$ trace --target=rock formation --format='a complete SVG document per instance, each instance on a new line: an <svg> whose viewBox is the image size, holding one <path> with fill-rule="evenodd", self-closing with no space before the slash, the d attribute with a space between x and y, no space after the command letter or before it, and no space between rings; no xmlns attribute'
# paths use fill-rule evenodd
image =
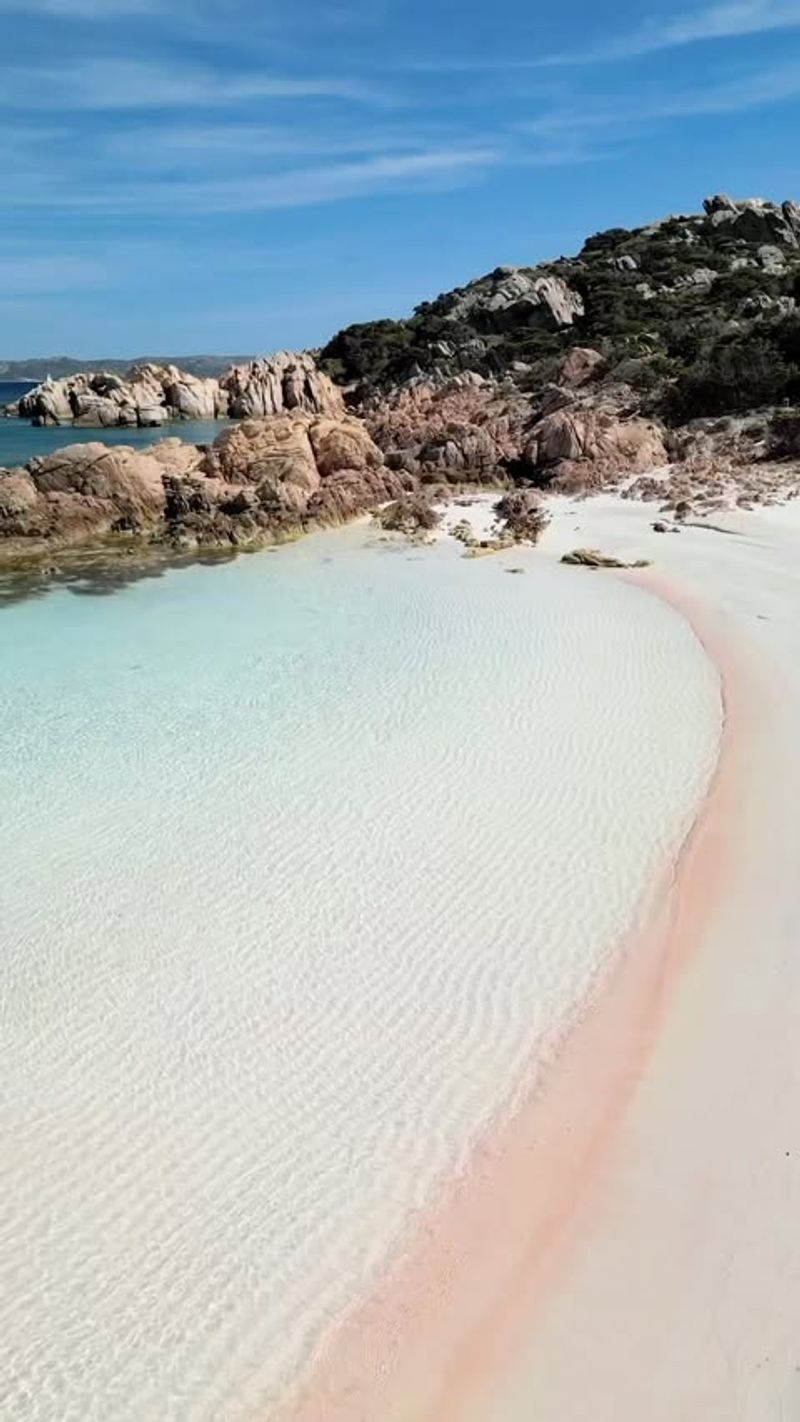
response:
<svg viewBox="0 0 800 1422"><path fill-rule="evenodd" d="M230 415L235 418L267 417L295 411L338 416L344 412L344 403L341 391L318 369L311 355L280 352L266 359L254 361L247 365L233 368L222 377L220 384L227 396Z"/></svg>
<svg viewBox="0 0 800 1422"><path fill-rule="evenodd" d="M517 541L536 543L548 525L549 516L538 494L530 489L522 488L510 491L501 498L495 506L495 511L499 524Z"/></svg>
<svg viewBox="0 0 800 1422"><path fill-rule="evenodd" d="M362 422L345 415L339 420L299 412L262 421L247 421L224 430L208 452L171 438L145 451L96 443L73 445L47 457L32 460L24 469L0 470L0 547L6 563L66 547L92 544L113 534L180 547L244 545L316 523L334 523L404 494L411 482L388 468Z"/></svg>
<svg viewBox="0 0 800 1422"><path fill-rule="evenodd" d="M544 416L534 427L521 455L522 463L530 467L536 482L566 492L584 491L613 485L626 477L666 465L669 459L662 430L652 422L634 414L625 417L601 406L595 407L588 403L581 406L571 406Z"/></svg>
<svg viewBox="0 0 800 1422"><path fill-rule="evenodd" d="M5 554L34 551L43 543L56 548L99 538L113 533L150 534L158 528L164 514L164 473L174 466L185 470L187 461L176 451L164 450L158 458L154 453L90 443L70 446L47 457L32 460L25 469L0 470L0 536ZM199 462L199 452L194 450L195 462Z"/></svg>
<svg viewBox="0 0 800 1422"><path fill-rule="evenodd" d="M499 332L514 326L538 326L553 330L572 326L576 319L584 314L584 303L579 293L573 289L559 276L538 274L535 269L505 266L455 292L442 301L443 314L451 321L468 320L480 330Z"/></svg>
<svg viewBox="0 0 800 1422"><path fill-rule="evenodd" d="M268 417L296 411L337 416L344 414L343 394L316 366L312 356L282 352L270 358L231 368L221 379L196 377L173 366L143 365L130 369L124 377L106 372L87 372L45 382L21 397L17 413L38 425L68 425L97 428L159 426L171 420L216 420L230 415L236 418Z"/></svg>
<svg viewBox="0 0 800 1422"><path fill-rule="evenodd" d="M638 229L615 228L590 236L578 254L530 267L504 267L421 305L404 321L380 319L345 328L321 351L321 367L361 391L386 393L416 377L438 382L470 371L539 394L549 382L575 388L607 378L632 384L647 400L649 412L675 425L693 418L800 400L800 204L709 197L702 213L672 216ZM584 367L578 351L594 352L595 367Z"/></svg>
<svg viewBox="0 0 800 1422"><path fill-rule="evenodd" d="M590 348L575 346L567 354L562 361L558 371L558 382L561 386L574 387L581 387L597 376L604 363L604 359L601 353Z"/></svg>
<svg viewBox="0 0 800 1422"><path fill-rule="evenodd" d="M384 452L388 464L426 482L500 482L509 478L561 489L596 488L669 462L662 429L638 413L639 399L627 386L610 384L600 389L584 385L580 391L550 384L538 401L513 388L473 376L437 385L416 381L369 406L365 413L370 432ZM567 365L567 374L596 365L581 351L577 360Z"/></svg>
<svg viewBox="0 0 800 1422"><path fill-rule="evenodd" d="M146 365L132 368L125 378L105 372L89 372L71 376L55 381L49 379L22 397L18 405L19 415L38 425L73 425L79 427L157 427L172 419L217 419L227 414L227 401L216 380L195 377L175 368Z"/></svg>
<svg viewBox="0 0 800 1422"><path fill-rule="evenodd" d="M530 400L512 387L503 387L475 375L465 376L437 385L422 381L412 382L366 408L365 414L370 433L385 455L389 465L430 482L491 482L504 477L506 470L518 457L535 419Z"/></svg>
<svg viewBox="0 0 800 1422"><path fill-rule="evenodd" d="M716 195L704 201L704 211L716 229L724 228L733 236L749 243L778 243L791 247L800 247L800 205L792 201L786 201L779 205L762 198L753 198L736 201L725 195Z"/></svg>

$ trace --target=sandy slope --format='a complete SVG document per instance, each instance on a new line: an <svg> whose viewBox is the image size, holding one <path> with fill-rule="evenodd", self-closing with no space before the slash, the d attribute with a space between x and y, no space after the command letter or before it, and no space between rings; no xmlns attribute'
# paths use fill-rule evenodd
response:
<svg viewBox="0 0 800 1422"><path fill-rule="evenodd" d="M726 691L727 725L718 780L649 930L628 945L619 970L579 1024L543 1097L535 1100L485 1143L469 1179L428 1219L384 1288L351 1322L319 1365L313 1385L291 1418L395 1422L769 1422L800 1416L800 1363L795 1332L800 1309L800 1031L799 759L796 746L800 691L800 510L794 507L721 517L718 526L661 535L652 532L653 509L610 497L553 505L553 523L535 557L556 557L574 546L594 546L626 558L652 558L656 566L640 580L683 609L721 667ZM468 511L477 528L486 521L487 500ZM617 576L575 569L576 578Z"/></svg>
<svg viewBox="0 0 800 1422"><path fill-rule="evenodd" d="M625 1422L629 1419L770 1422L800 1415L800 1364L795 1327L800 1311L800 1036L796 1025L800 996L800 844L798 726L800 699L800 508L786 508L719 518L721 531L691 528L676 536L650 533L648 509L608 499L558 509L544 549L555 553L576 541L628 556L652 556L676 584L715 609L717 624L752 655L753 682L737 732L742 762L729 830L733 858L723 894L669 1011L606 1173L573 1227L582 1240L574 1261L525 1344L521 1361L493 1386L491 1406L462 1416Z"/></svg>
<svg viewBox="0 0 800 1422"><path fill-rule="evenodd" d="M729 864L714 913L686 966L607 1164L571 1223L573 1257L523 1333L517 1325L515 1358L488 1374L453 1415L469 1419L546 1417L556 1422L639 1422L775 1421L800 1415L800 1365L795 1324L800 1312L800 1035L796 1026L800 994L800 844L798 726L800 704L800 511L797 506L719 518L720 530L688 528L678 536L651 533L652 509L610 498L557 506L542 551L555 555L579 543L628 557L651 557L677 587L711 610L717 627L749 656L751 679L736 730L737 786L728 808Z"/></svg>

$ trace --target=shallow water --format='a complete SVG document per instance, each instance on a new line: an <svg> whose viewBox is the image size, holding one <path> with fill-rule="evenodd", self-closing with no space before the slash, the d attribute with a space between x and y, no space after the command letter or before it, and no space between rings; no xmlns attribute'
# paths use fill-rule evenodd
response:
<svg viewBox="0 0 800 1422"><path fill-rule="evenodd" d="M212 443L228 421L179 421L170 423L158 429L77 429L70 427L34 427L26 420L0 418L0 469L25 464L33 457L46 455L69 445L100 441L106 444L120 444L142 449L165 437L176 437L187 443ZM0 395L0 407L4 401Z"/></svg>
<svg viewBox="0 0 800 1422"><path fill-rule="evenodd" d="M214 568L193 567L132 584L111 598L74 598L65 589L0 614L0 915L6 952L2 1071L5 1092L0 1358L8 1419L116 1422L226 1422L268 1414L325 1326L368 1282L443 1175L462 1167L478 1132L527 1075L538 1042L569 1015L631 921L646 885L683 838L714 764L721 714L716 676L684 622L654 598L618 582L554 566L532 553L469 562L450 544L423 550L376 542L359 526Z"/></svg>

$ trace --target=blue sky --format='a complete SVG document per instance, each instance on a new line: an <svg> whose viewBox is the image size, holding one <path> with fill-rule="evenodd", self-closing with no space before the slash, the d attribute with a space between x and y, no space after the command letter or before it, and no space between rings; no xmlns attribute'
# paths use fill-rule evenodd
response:
<svg viewBox="0 0 800 1422"><path fill-rule="evenodd" d="M709 191L800 197L800 0L727 0L683 6L655 0L573 0L570 5L538 6L527 0L261 0L0 0L0 182L0 358L66 352L80 356L259 351L317 344L348 321L406 313L418 302L501 263L527 263L577 249L586 234L610 225L634 225L672 211L695 211Z"/></svg>

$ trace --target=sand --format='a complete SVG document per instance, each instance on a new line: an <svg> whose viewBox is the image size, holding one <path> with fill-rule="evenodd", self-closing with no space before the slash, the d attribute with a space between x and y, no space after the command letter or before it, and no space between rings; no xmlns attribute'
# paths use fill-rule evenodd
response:
<svg viewBox="0 0 800 1422"><path fill-rule="evenodd" d="M599 584L532 556L525 577L509 577L502 559L465 560L455 542L422 549L379 541L370 525L320 535L268 554L137 582L115 597L77 597L65 589L6 609L0 619L0 897L4 958L2 1077L0 1412L12 1422L232 1422L276 1416L360 1301L369 1307L399 1256L443 1264L431 1242L460 1237L453 1195L472 1201L477 1159L484 1158L488 1217L468 1215L466 1243L488 1238L502 1293L518 1242L513 1229L500 1255L494 1134L545 1080L568 1029L681 847L716 765L721 721L719 678L685 619L647 592L612 579ZM459 1350L463 1319L450 1311L433 1384ZM479 1271L461 1293L473 1323L489 1306ZM519 1171L509 1171L508 1224L520 1219ZM441 1299L441 1267L423 1273L434 1299ZM310 1410L316 1419L339 1416L341 1399ZM370 1381L371 1368L358 1366L344 1385ZM372 1355L385 1367L388 1327ZM458 1247L457 1258L472 1267L475 1250Z"/></svg>
<svg viewBox="0 0 800 1422"><path fill-rule="evenodd" d="M0 859L8 954L4 1261L11 1284L1 1308L5 1416L51 1422L246 1422L780 1422L800 1409L795 1322L800 1313L799 962L800 766L795 742L800 700L800 509L715 515L716 526L655 535L652 507L606 497L556 503L542 546L470 562L446 539L430 550L364 548L368 529L323 536L269 558L177 575L75 614L63 600L15 609L24 631L3 705L6 822ZM586 545L654 567L636 575L559 568L562 552ZM490 500L448 514L489 526Z"/></svg>
<svg viewBox="0 0 800 1422"><path fill-rule="evenodd" d="M615 971L593 993L542 1092L486 1136L468 1176L430 1217L387 1281L322 1356L293 1420L386 1418L386 1422L586 1422L765 1422L799 1415L800 1385L795 1322L800 1313L800 1139L800 1035L797 1031L800 925L797 723L800 710L800 511L796 506L716 516L716 526L655 535L652 509L609 496L587 501L554 503L552 524L535 555L512 556L515 565L588 545L627 560L652 558L655 569L635 581L682 610L720 669L725 690L726 724L718 772L692 832L644 932L633 933ZM481 500L467 515L485 531L489 501ZM617 575L576 569L575 576L595 580Z"/></svg>

